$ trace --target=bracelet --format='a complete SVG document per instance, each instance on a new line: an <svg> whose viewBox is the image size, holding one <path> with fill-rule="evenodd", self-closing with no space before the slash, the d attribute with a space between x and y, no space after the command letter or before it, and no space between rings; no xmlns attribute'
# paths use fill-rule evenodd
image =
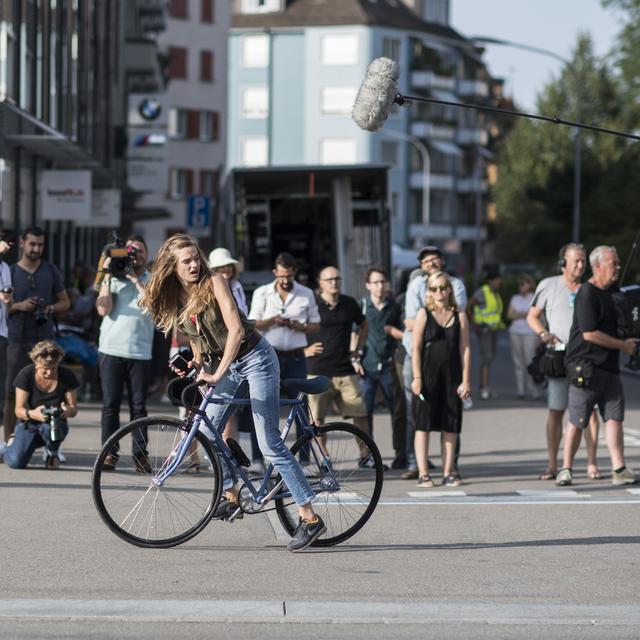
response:
<svg viewBox="0 0 640 640"><path fill-rule="evenodd" d="M548 333L545 329L538 334L540 338L544 338Z"/></svg>

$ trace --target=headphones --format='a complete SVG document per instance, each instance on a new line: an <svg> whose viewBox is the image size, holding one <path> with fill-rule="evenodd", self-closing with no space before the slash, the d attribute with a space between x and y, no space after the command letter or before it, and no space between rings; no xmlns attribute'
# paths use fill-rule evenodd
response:
<svg viewBox="0 0 640 640"><path fill-rule="evenodd" d="M563 269L566 265L566 253L571 249L575 249L580 251L585 252L584 245L572 242L571 242L562 246L559 252L558 259L558 268Z"/></svg>

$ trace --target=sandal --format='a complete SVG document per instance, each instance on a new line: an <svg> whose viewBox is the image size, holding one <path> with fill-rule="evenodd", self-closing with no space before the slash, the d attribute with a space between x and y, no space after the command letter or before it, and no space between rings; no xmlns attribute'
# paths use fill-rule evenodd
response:
<svg viewBox="0 0 640 640"><path fill-rule="evenodd" d="M539 479L543 481L547 480L552 480L556 479L557 474L558 473L547 470L540 474Z"/></svg>
<svg viewBox="0 0 640 640"><path fill-rule="evenodd" d="M429 488L434 487L434 483L432 479L429 475L422 475L418 480L418 487L427 488Z"/></svg>

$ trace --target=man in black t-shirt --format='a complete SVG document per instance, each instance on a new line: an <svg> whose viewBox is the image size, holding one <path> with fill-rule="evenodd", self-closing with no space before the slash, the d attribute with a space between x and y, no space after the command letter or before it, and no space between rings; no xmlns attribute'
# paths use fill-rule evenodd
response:
<svg viewBox="0 0 640 640"><path fill-rule="evenodd" d="M367 413L359 384L358 376L364 375L361 358L367 335L367 323L360 306L354 298L340 294L341 277L339 271L334 267L326 267L319 274L320 293L316 298L321 320L319 333L314 334L315 342L305 348L309 378L320 374L331 379L331 388L320 395L309 395L308 400L313 418L317 424L323 424L326 415L333 402L344 417L353 419L354 424L364 432L368 432ZM359 328L356 341L352 336L355 327ZM361 464L368 467L367 460L362 460Z"/></svg>
<svg viewBox="0 0 640 640"><path fill-rule="evenodd" d="M613 469L612 480L614 485L634 484L636 480L635 474L625 466L623 446L624 395L619 373L619 350L631 355L637 346L637 340L618 338L618 320L611 289L619 277L620 265L615 247L599 246L592 251L589 257L593 275L578 291L575 301L574 316L566 354L567 374L572 382L569 391L569 423L565 439L563 468L557 476L556 484L563 487L572 484L572 468L573 460L581 439L582 431L588 424L591 413L597 404L605 424L606 436Z"/></svg>

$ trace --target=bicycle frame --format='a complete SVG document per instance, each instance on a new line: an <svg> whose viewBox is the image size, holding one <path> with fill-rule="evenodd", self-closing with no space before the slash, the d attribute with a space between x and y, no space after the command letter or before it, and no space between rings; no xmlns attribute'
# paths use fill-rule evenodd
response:
<svg viewBox="0 0 640 640"><path fill-rule="evenodd" d="M292 497L288 491L276 494L282 486L282 481L268 492L268 485L273 469L273 465L269 464L258 489L238 462L219 431L206 414L207 406L212 403L241 406L250 405L251 401L247 398L237 398L227 399L216 397L214 387L209 387L203 397L197 411L192 411L187 420L193 420L190 429L180 443L176 452L168 466L162 468L158 474L153 478L153 483L160 486L176 471L186 456L197 431L204 424L212 434L217 451L229 465L233 467L249 491L255 503L264 504L275 497L283 498ZM295 399L280 398L280 406L291 406L281 437L286 440L295 420L299 422L305 431L315 436L315 430L309 422L305 409L306 403L306 393L300 392ZM337 490L339 486L323 447L322 460L318 460L316 452L312 450L315 461L319 467L323 465L333 479Z"/></svg>

